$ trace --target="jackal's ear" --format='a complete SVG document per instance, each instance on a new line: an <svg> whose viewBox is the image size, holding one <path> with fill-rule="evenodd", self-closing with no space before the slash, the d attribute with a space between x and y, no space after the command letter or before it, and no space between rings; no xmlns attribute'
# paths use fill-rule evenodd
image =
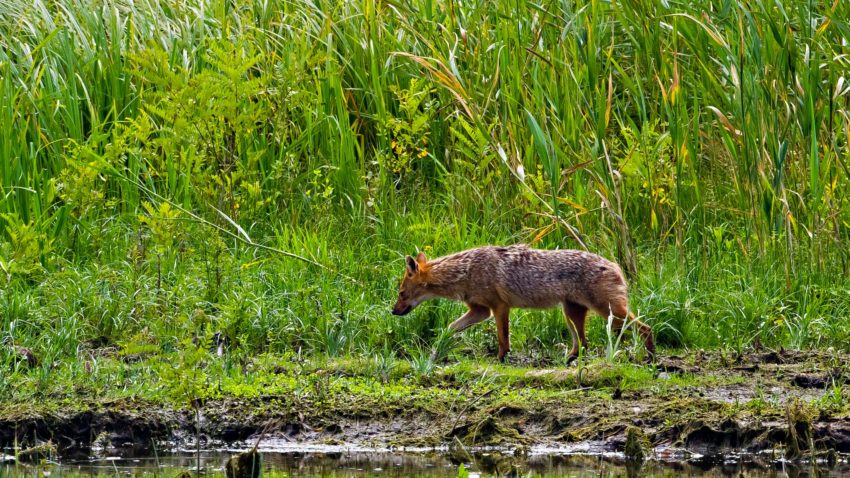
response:
<svg viewBox="0 0 850 478"><path fill-rule="evenodd" d="M410 256L406 256L406 261L407 269L409 273L414 274L418 271L419 267L416 260L414 260L414 258Z"/></svg>
<svg viewBox="0 0 850 478"><path fill-rule="evenodd" d="M423 265L427 263L427 259L424 253L423 252L419 252L416 258L416 262L420 265Z"/></svg>

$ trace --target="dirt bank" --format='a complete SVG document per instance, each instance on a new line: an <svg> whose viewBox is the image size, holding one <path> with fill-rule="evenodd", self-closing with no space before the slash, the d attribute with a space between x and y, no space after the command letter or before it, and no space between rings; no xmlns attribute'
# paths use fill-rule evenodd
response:
<svg viewBox="0 0 850 478"><path fill-rule="evenodd" d="M267 428L269 440L285 443L373 446L500 446L524 449L531 446L560 447L598 452L623 451L628 427L638 427L647 435L656 456L708 455L774 449L798 458L833 452L850 453L850 420L847 407L845 356L824 352L807 353L776 351L740 356L702 353L665 357L653 368L599 362L574 368L514 367L453 369L449 366L426 377L411 378L403 374L385 383L356 388L343 380L357 376L340 363L310 373L328 377L342 377L324 390L317 386L295 393L209 398L203 403L199 431L193 411L149 400L101 401L90 397L71 404L0 404L0 445L6 447L52 440L62 450L86 450L92 447L193 447L197 436L205 448L247 442ZM469 385L477 373L490 377Z"/></svg>

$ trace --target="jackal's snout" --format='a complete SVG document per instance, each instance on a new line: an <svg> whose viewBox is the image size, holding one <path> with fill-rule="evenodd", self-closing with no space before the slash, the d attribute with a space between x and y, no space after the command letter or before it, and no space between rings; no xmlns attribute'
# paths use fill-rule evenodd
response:
<svg viewBox="0 0 850 478"><path fill-rule="evenodd" d="M408 314L413 308L413 306L399 301L394 306L392 310L392 314L398 316L403 316Z"/></svg>

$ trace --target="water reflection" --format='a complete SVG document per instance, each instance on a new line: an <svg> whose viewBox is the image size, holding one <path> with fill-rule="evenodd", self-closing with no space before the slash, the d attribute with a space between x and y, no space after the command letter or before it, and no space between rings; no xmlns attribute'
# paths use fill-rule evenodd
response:
<svg viewBox="0 0 850 478"><path fill-rule="evenodd" d="M629 467L617 457L543 454L520 458L507 453L474 453L473 460L465 464L471 476L520 476L543 477L567 476L579 478L626 477L636 476L645 477L817 477L848 476L850 468L846 460L830 467L810 465L791 465L778 462L767 456L745 456L727 462L712 460L677 462L649 462L638 468ZM459 465L452 462L446 455L434 452L367 452L362 450L355 451L263 453L263 477L270 478L295 476L314 477L456 477ZM136 456L66 457L59 463L44 463L36 465L0 464L0 476L12 478L63 478L119 476L172 478L187 469L194 477L197 465L196 457L188 453ZM230 452L206 452L200 456L201 475L216 478L224 477L223 466Z"/></svg>

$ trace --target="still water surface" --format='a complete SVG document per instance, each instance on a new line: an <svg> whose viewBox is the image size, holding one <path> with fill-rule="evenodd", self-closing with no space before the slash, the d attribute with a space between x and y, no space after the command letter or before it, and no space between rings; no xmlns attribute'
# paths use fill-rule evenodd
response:
<svg viewBox="0 0 850 478"><path fill-rule="evenodd" d="M648 462L640 470L628 469L622 460L615 457L541 454L522 459L496 453L476 454L474 461L466 465L470 477L507 476L596 478L630 476L653 477L815 477L850 476L850 464L842 462L830 467L793 466L772 461L766 457L746 457L725 463L719 462ZM418 453L346 451L337 451L329 453L309 452L263 453L263 478L280 478L294 476L309 477L457 477L458 467L444 455L436 453ZM137 457L122 457L114 456L65 458L59 464L27 465L0 464L0 477L21 478L145 477L173 478L183 471L190 471L194 477L197 464L195 456L187 453ZM224 478L224 463L231 454L226 452L204 452L201 456L202 477Z"/></svg>

